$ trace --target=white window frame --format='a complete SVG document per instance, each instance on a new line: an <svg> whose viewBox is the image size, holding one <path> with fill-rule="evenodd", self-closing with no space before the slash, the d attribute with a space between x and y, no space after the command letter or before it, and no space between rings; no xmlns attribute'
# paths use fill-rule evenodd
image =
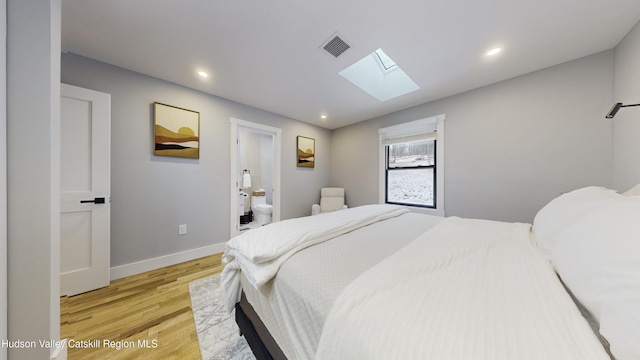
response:
<svg viewBox="0 0 640 360"><path fill-rule="evenodd" d="M444 172L445 128L444 123L446 117L445 113L440 115L379 129L379 203L384 205L385 201L386 178L385 174L386 164L385 139L391 136L408 136L425 134L431 132L435 125L436 130L435 134L436 144L436 185L435 208L429 208L414 206L405 206L415 212L445 217L444 198L445 191Z"/></svg>

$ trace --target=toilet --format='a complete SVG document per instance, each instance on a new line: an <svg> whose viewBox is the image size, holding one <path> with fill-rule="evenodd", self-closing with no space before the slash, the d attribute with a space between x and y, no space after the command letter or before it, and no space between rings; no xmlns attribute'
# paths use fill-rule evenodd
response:
<svg viewBox="0 0 640 360"><path fill-rule="evenodd" d="M272 205L266 203L266 199L265 190L261 189L257 191L254 191L251 200L251 208L253 212L255 220L261 225L265 225L271 223L272 219Z"/></svg>

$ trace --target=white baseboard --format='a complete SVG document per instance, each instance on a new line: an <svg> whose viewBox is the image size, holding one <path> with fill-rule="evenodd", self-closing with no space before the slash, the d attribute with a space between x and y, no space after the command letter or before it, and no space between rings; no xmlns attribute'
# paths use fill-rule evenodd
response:
<svg viewBox="0 0 640 360"><path fill-rule="evenodd" d="M172 254L155 258L118 266L110 268L110 272L111 280L115 280L149 271L158 269L164 267L173 265L211 255L224 252L224 243L221 243L208 246Z"/></svg>

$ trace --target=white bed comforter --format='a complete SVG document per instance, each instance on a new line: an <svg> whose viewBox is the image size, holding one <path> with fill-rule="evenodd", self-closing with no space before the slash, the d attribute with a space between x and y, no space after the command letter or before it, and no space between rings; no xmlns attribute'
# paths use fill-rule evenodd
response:
<svg viewBox="0 0 640 360"><path fill-rule="evenodd" d="M401 215L409 211L399 206L385 205L367 205L334 212L299 218L278 222L247 232L228 241L225 246L225 252L222 259L226 264L221 276L222 290L227 311L231 311L239 300L241 291L240 278L240 270L244 274L248 281L257 289L273 278L282 264L295 253L305 248L331 239L370 224Z"/></svg>
<svg viewBox="0 0 640 360"><path fill-rule="evenodd" d="M532 359L610 359L558 280L553 269L530 242L530 225L455 218L448 218L440 224L363 274L345 289L332 308L324 325L316 359L489 359L493 360Z"/></svg>

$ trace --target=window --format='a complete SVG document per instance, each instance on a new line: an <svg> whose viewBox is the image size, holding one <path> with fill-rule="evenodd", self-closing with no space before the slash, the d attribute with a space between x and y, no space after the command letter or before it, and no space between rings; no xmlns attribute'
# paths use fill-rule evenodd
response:
<svg viewBox="0 0 640 360"><path fill-rule="evenodd" d="M379 130L380 138L380 203L400 204L413 207L418 212L422 212L444 216L444 124L445 114L433 117L385 128Z"/></svg>
<svg viewBox="0 0 640 360"><path fill-rule="evenodd" d="M397 69L399 69L394 61L381 49L377 49L374 53L376 56L382 69L385 74Z"/></svg>
<svg viewBox="0 0 640 360"><path fill-rule="evenodd" d="M436 185L435 178L436 166L435 139L386 145L386 175L385 198L386 203L420 206L435 208Z"/></svg>

